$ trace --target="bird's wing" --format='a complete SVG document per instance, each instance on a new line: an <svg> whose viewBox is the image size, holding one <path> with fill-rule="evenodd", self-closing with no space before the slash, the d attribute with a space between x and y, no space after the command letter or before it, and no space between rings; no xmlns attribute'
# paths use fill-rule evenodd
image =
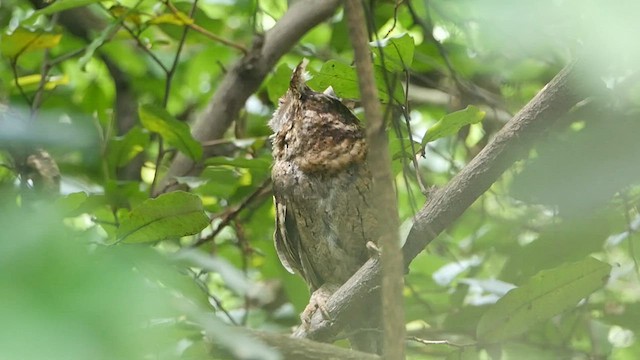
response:
<svg viewBox="0 0 640 360"><path fill-rule="evenodd" d="M276 197L275 201L276 205L276 227L274 236L276 251L281 262L288 272L301 274L313 292L322 284L301 245L301 240L297 222L292 211L288 211L287 206L284 202L280 201Z"/></svg>
<svg viewBox="0 0 640 360"><path fill-rule="evenodd" d="M287 208L285 204L275 199L276 211L276 226L274 236L276 251L281 262L287 271L291 273L297 272L301 274L303 273L300 259L298 255L300 247L300 242L299 235L294 226L288 225L293 219L286 220L292 216L287 213Z"/></svg>

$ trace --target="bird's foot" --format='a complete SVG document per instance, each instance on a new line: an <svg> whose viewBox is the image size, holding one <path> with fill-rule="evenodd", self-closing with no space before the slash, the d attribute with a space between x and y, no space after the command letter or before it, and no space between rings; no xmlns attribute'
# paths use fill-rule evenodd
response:
<svg viewBox="0 0 640 360"><path fill-rule="evenodd" d="M333 293L337 290L339 286L334 284L323 284L322 286L312 293L308 304L305 308L300 317L303 325L306 329L310 326L313 315L319 310L325 320L333 321L326 305L328 300Z"/></svg>

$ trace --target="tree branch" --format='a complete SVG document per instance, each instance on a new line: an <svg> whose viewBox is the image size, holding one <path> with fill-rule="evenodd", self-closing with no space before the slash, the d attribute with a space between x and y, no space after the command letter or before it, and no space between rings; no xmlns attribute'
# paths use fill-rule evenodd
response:
<svg viewBox="0 0 640 360"><path fill-rule="evenodd" d="M492 142L487 146L443 188L433 194L414 219L414 223L403 249L406 264L410 263L437 235L449 226L476 200L516 161L526 156L533 145L556 121L576 104L587 96L583 89L593 90L596 78L591 71L587 71L581 63L574 63L567 66L498 132ZM330 298L325 306L332 320L325 320L319 312L315 314L308 329L296 335L322 341L329 340L337 335L347 320L350 310L360 306L367 297L377 293L380 273L380 264L378 258L372 258Z"/></svg>
<svg viewBox="0 0 640 360"><path fill-rule="evenodd" d="M210 141L221 138L232 123L250 95L256 91L268 73L275 65L282 55L289 51L305 33L332 15L340 4L340 0L328 0L318 1L305 0L294 3L274 27L261 36L256 37L252 49L243 57L234 64L221 82L206 109L191 128L195 138L201 142ZM159 188L167 191L177 188L171 184L176 176L183 176L197 171L198 165L185 156L177 154ZM210 156L210 152L205 147L203 159Z"/></svg>
<svg viewBox="0 0 640 360"><path fill-rule="evenodd" d="M404 337L405 331L403 301L403 263L398 234L399 223L396 198L393 183L386 128L375 82L372 59L368 44L369 40L363 6L361 0L346 0L345 7L350 38L353 45L361 97L367 123L368 163L373 179L373 204L381 232L376 243L383 248L381 256L383 269L382 294L382 318L384 333L384 359L404 359ZM374 314L370 316L380 316L380 314ZM377 306L374 311L378 312Z"/></svg>
<svg viewBox="0 0 640 360"><path fill-rule="evenodd" d="M251 335L259 339L265 343L275 348L280 352L284 359L307 360L341 359L350 360L377 360L381 359L379 356L362 352L342 348L332 345L320 343L304 339L295 339L286 335L255 331L250 331Z"/></svg>

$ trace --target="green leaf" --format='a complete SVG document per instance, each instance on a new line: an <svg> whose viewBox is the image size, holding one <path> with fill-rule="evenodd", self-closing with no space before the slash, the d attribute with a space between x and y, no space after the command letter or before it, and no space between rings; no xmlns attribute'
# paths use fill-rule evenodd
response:
<svg viewBox="0 0 640 360"><path fill-rule="evenodd" d="M399 72L409 68L413 61L415 45L413 38L409 34L405 33L405 34L398 36L386 38L379 41L370 43L371 50L375 57L374 62L375 64L380 66L391 72ZM380 51L382 51L382 56L380 55Z"/></svg>
<svg viewBox="0 0 640 360"><path fill-rule="evenodd" d="M187 15L183 13L178 11L176 14L172 13L162 14L157 16L153 18L146 23L150 24L169 24L181 26L193 24L194 20Z"/></svg>
<svg viewBox="0 0 640 360"><path fill-rule="evenodd" d="M0 50L3 55L10 58L29 51L52 48L58 45L62 37L62 34L56 34L30 31L22 28L18 28L12 33L8 35L2 35L0 45Z"/></svg>
<svg viewBox="0 0 640 360"><path fill-rule="evenodd" d="M357 74L354 68L346 64L334 60L330 60L324 64L319 72L313 74L313 78L307 82L310 86L321 91L331 86L335 92L340 97L350 99L359 99L360 95ZM387 86L384 80L384 69L376 65L374 74L379 97L382 102L389 102L391 95L399 102L403 102L404 96L400 82L393 90L393 94L390 94Z"/></svg>
<svg viewBox="0 0 640 360"><path fill-rule="evenodd" d="M163 108L150 104L146 104L139 107L139 114L140 120L143 126L150 131L160 134L166 142L194 160L199 160L202 156L202 147L199 142L194 139L187 124L176 119Z"/></svg>
<svg viewBox="0 0 640 360"><path fill-rule="evenodd" d="M270 101L274 104L278 104L279 98L285 94L289 87L292 71L285 63L279 65L273 73L270 78L266 84L267 91Z"/></svg>
<svg viewBox="0 0 640 360"><path fill-rule="evenodd" d="M212 157L205 161L205 165L210 165L214 166L223 165L227 165L240 168L244 168L257 170L261 171L268 170L271 165L271 161L265 158L256 158L252 159L244 158L213 157Z"/></svg>
<svg viewBox="0 0 640 360"><path fill-rule="evenodd" d="M588 257L582 261L566 264L551 270L545 270L532 277L527 283L510 291L504 296L483 315L477 327L477 338L484 342L499 342L512 338L521 334L537 323L548 319L575 305L582 299L602 287L607 280L611 268L609 264L602 262L591 257Z"/></svg>
<svg viewBox="0 0 640 360"><path fill-rule="evenodd" d="M178 191L164 194L154 199L148 199L133 209L121 223L117 233L118 240L127 243L134 243L149 242L197 234L209 224L209 219L204 212L201 200L198 196L185 192Z"/></svg>
<svg viewBox="0 0 640 360"><path fill-rule="evenodd" d="M477 107L471 105L463 110L457 111L446 115L430 128L427 131L422 141L422 145L424 146L429 142L457 133L463 126L477 123L483 120L485 112L478 109Z"/></svg>
<svg viewBox="0 0 640 360"><path fill-rule="evenodd" d="M107 159L110 166L114 167L121 167L127 164L137 155L149 146L150 138L149 133L137 126L133 128L123 136L116 137L110 141L107 153Z"/></svg>
<svg viewBox="0 0 640 360"><path fill-rule="evenodd" d="M30 17L31 18L41 15L48 15L62 11L84 6L99 2L101 0L57 0L50 5L44 8L38 10L33 13Z"/></svg>

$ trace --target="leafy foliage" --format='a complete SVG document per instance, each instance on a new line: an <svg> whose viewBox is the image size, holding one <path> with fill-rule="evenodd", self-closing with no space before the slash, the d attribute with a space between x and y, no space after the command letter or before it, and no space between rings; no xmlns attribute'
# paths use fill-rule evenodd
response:
<svg viewBox="0 0 640 360"><path fill-rule="evenodd" d="M342 10L304 35L282 58L237 114L209 105L237 64L250 67L243 57L260 33L271 29L287 10L286 1L183 1L7 0L0 7L0 185L0 347L6 359L132 359L281 358L278 352L249 336L245 328L285 333L299 321L297 314L307 305L308 291L304 283L281 267L272 244L274 214L270 198L270 153L268 119L288 86L291 69L304 58L310 59L308 85L321 92L330 86L359 115L359 88ZM405 288L406 326L414 341L408 342L408 356L415 359L536 358L640 358L640 296L637 233L640 228L638 171L640 111L639 54L632 34L638 34L638 2L627 0L603 5L595 1L436 1L374 2L369 12L376 85L385 108L403 235L433 188L444 185L494 138L497 131L573 57L583 57L602 80L591 96L566 114L530 153L517 163L410 265ZM207 138L194 123L220 128L203 118L219 111L235 121L216 138ZM167 179L183 156L198 164ZM56 161L45 166L31 155L41 150ZM242 88L255 79L239 78L233 86ZM424 340L444 340L448 343L424 345Z"/></svg>

